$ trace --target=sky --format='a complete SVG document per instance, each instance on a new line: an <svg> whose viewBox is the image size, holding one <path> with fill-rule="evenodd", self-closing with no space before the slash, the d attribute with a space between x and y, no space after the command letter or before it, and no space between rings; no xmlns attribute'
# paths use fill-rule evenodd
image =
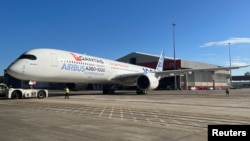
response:
<svg viewBox="0 0 250 141"><path fill-rule="evenodd" d="M229 66L230 54L232 66L246 65L250 64L250 1L248 0L0 0L0 75L3 75L5 68L24 52L31 49L40 48L50 48L59 49L91 55L114 60L133 52L139 52L156 55L160 55L160 51L165 51L166 57L174 57L173 45L175 42L175 56L184 60L195 61L224 66ZM243 75L250 70L250 67L232 70L232 75Z"/></svg>

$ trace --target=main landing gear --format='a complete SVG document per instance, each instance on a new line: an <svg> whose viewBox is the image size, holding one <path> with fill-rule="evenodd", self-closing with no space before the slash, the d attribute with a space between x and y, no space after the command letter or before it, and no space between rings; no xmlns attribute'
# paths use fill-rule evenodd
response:
<svg viewBox="0 0 250 141"><path fill-rule="evenodd" d="M111 86L112 85L103 85L103 94L115 94L115 90L117 89L115 85Z"/></svg>
<svg viewBox="0 0 250 141"><path fill-rule="evenodd" d="M115 94L115 90L119 89L114 85L109 85L108 83L107 85L103 85L103 94ZM137 88L136 90L136 94L140 95L144 95L147 94L147 90L142 90Z"/></svg>

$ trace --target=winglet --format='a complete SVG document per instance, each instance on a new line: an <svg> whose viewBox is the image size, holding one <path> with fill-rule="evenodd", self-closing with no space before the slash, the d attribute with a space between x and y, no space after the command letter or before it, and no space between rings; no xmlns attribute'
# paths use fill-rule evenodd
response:
<svg viewBox="0 0 250 141"><path fill-rule="evenodd" d="M164 71L163 70L164 58L165 54L164 56L164 51L162 51L160 56L159 59L158 63L155 70L156 70L156 72Z"/></svg>

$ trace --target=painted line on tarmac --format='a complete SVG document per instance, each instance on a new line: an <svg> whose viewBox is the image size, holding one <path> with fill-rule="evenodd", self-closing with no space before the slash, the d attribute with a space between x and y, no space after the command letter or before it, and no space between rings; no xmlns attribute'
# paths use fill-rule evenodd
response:
<svg viewBox="0 0 250 141"><path fill-rule="evenodd" d="M121 120L124 120L123 111L122 107L121 109L120 107L120 116Z"/></svg>
<svg viewBox="0 0 250 141"><path fill-rule="evenodd" d="M114 111L114 107L113 106L110 112L109 119L111 119Z"/></svg>
<svg viewBox="0 0 250 141"><path fill-rule="evenodd" d="M98 117L101 117L104 112L105 111L107 106L105 106L102 110L100 114L99 113Z"/></svg>

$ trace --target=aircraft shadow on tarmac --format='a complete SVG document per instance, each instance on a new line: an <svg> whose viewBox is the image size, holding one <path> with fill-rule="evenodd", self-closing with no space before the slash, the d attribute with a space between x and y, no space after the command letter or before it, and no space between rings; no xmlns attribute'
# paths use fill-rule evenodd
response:
<svg viewBox="0 0 250 141"><path fill-rule="evenodd" d="M134 96L138 95L133 91L120 91L113 94L103 94L102 91L71 91L69 95L70 96L74 96L89 95L131 95L129 96L136 95ZM61 97L65 96L65 95L64 91L50 91L47 93L49 93L48 97ZM9 99L3 96L1 98L0 96L0 100L7 100Z"/></svg>
<svg viewBox="0 0 250 141"><path fill-rule="evenodd" d="M137 95L135 91L118 91L112 94L103 94L102 91L71 91L69 95L69 96L73 96L88 95ZM65 96L65 92L64 91L58 92L53 91L49 91L49 97Z"/></svg>
<svg viewBox="0 0 250 141"><path fill-rule="evenodd" d="M154 90L156 91L152 91L145 95L195 95L200 96L217 95L223 95L224 97L225 93L224 90L198 90L194 91L188 90ZM71 91L69 95L69 96L73 96L90 95L122 95L127 96L125 95L134 96L146 96L144 95L139 95L133 90L117 90L115 93L111 94L103 94L101 90L82 90L80 91ZM49 97L60 97L65 96L65 92L61 90L49 90ZM0 100L8 99L7 98L3 97L0 97Z"/></svg>

